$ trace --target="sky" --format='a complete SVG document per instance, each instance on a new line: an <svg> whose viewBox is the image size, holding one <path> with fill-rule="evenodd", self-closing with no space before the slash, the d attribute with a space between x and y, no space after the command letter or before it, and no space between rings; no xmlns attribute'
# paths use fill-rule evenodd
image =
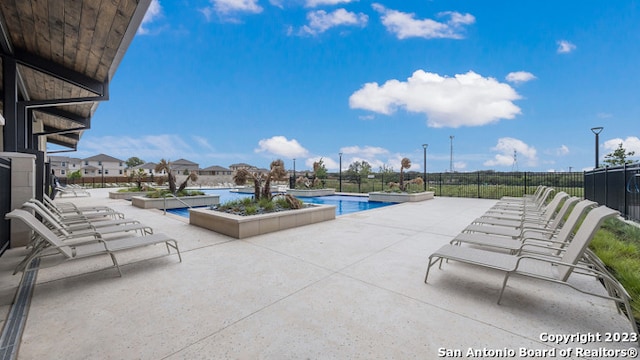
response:
<svg viewBox="0 0 640 360"><path fill-rule="evenodd" d="M104 153L123 160L134 156L149 162L184 159L198 163L201 168L216 165L225 167L240 162L266 168L275 159L283 159L287 168L308 169L321 158L329 171L338 171L341 152L343 170L355 161L367 161L375 172L384 167L399 171L401 158L410 158L413 171L424 172L425 149L428 172L495 170L500 171L584 171L595 165L595 137L590 128L604 127L599 136L600 161L621 144L640 159L640 81L640 5L639 1L439 0L153 0L141 25L110 84L110 101L99 104L90 129L84 133L76 151L65 155L82 158Z"/></svg>

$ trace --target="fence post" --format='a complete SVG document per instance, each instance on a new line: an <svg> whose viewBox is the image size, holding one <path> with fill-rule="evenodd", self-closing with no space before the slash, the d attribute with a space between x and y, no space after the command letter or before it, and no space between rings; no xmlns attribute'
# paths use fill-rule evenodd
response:
<svg viewBox="0 0 640 360"><path fill-rule="evenodd" d="M481 198L480 193L480 173L481 172L477 171L477 193L478 198Z"/></svg>
<svg viewBox="0 0 640 360"><path fill-rule="evenodd" d="M623 164L624 184L624 191L623 189L624 197L623 204L624 208L624 212L625 218L628 218L629 211L627 203L627 193L626 189L627 179L627 164L625 163Z"/></svg>
<svg viewBox="0 0 640 360"><path fill-rule="evenodd" d="M525 170L524 175L524 191L523 195L527 194L527 173Z"/></svg>
<svg viewBox="0 0 640 360"><path fill-rule="evenodd" d="M608 207L609 206L608 203L608 176L609 178L608 171L608 167L605 167L605 192L604 194L605 198L604 200L605 204L604 205Z"/></svg>

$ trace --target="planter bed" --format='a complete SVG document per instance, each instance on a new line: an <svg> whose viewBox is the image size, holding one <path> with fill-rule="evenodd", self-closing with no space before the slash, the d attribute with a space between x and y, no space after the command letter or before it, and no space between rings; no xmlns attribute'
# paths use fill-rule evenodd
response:
<svg viewBox="0 0 640 360"><path fill-rule="evenodd" d="M306 208L256 215L243 216L207 209L189 209L189 223L198 226L239 239L306 225L329 220L335 219L336 214L335 206L325 205L314 205Z"/></svg>
<svg viewBox="0 0 640 360"><path fill-rule="evenodd" d="M203 206L218 205L220 196L218 195L199 195L195 196L179 197L180 201L171 197L166 197L166 208L168 209L188 207L184 204L194 207ZM147 209L153 208L158 209L165 209L165 198L151 198L140 196L132 196L132 205L140 208Z"/></svg>
<svg viewBox="0 0 640 360"><path fill-rule="evenodd" d="M314 197L334 195L335 193L335 189L287 189L286 193L296 197Z"/></svg>
<svg viewBox="0 0 640 360"><path fill-rule="evenodd" d="M133 196L144 196L148 193L145 191L143 192L109 192L109 198L112 199L118 199L131 200Z"/></svg>
<svg viewBox="0 0 640 360"><path fill-rule="evenodd" d="M434 198L434 192L407 193L379 192L370 192L369 195L369 201L382 202L402 203L403 202L415 202L428 200Z"/></svg>

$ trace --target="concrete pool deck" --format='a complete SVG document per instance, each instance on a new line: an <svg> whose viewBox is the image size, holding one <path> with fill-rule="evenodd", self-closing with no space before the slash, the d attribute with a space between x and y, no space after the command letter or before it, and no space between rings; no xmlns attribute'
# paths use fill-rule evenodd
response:
<svg viewBox="0 0 640 360"><path fill-rule="evenodd" d="M238 240L187 224L188 219L154 210L138 209L125 200L108 199L108 189L93 189L90 197L57 199L82 205L107 205L178 240L184 261L180 263L175 255L166 256L165 246L152 246L117 254L124 275L120 278L115 269L99 270L111 265L108 256L77 260L38 270L22 338L16 341L18 359L317 359L429 359L460 350L463 358L469 350L514 352L517 359L521 350L555 352L555 358L605 358L601 349L639 349L636 342L605 342L604 333L628 333L632 328L625 317L617 313L613 302L577 292L568 287L519 277L510 281L501 306L496 303L504 275L500 272L453 262L431 272L428 285L423 282L428 256L496 202L491 200L440 197L424 202L400 204L338 217L331 221ZM9 249L0 260L0 297L5 315L23 274L11 275L14 265L22 259L25 249ZM543 338L544 334L602 334L602 340L556 344ZM573 274L570 282L605 293L603 287L594 280ZM576 355L577 348L600 351L593 356ZM570 350L569 357L561 357L559 353Z"/></svg>

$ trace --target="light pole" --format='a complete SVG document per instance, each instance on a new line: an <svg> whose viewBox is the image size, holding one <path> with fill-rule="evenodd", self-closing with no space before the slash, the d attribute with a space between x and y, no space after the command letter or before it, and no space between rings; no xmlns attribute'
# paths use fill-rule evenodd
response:
<svg viewBox="0 0 640 360"><path fill-rule="evenodd" d="M102 184L102 188L106 187L105 186L104 179L104 166L105 165L101 164L101 172Z"/></svg>
<svg viewBox="0 0 640 360"><path fill-rule="evenodd" d="M342 155L343 155L341 151L339 154L339 192L342 192Z"/></svg>
<svg viewBox="0 0 640 360"><path fill-rule="evenodd" d="M594 127L590 129L595 135L595 169L599 168L599 135L602 131L604 127Z"/></svg>
<svg viewBox="0 0 640 360"><path fill-rule="evenodd" d="M427 187L427 175L426 160L426 156L428 144L422 144L423 150L423 157L424 161L423 165L424 177L424 191L426 191Z"/></svg>
<svg viewBox="0 0 640 360"><path fill-rule="evenodd" d="M454 136L452 135L450 135L450 171L452 174L453 170L453 142Z"/></svg>

